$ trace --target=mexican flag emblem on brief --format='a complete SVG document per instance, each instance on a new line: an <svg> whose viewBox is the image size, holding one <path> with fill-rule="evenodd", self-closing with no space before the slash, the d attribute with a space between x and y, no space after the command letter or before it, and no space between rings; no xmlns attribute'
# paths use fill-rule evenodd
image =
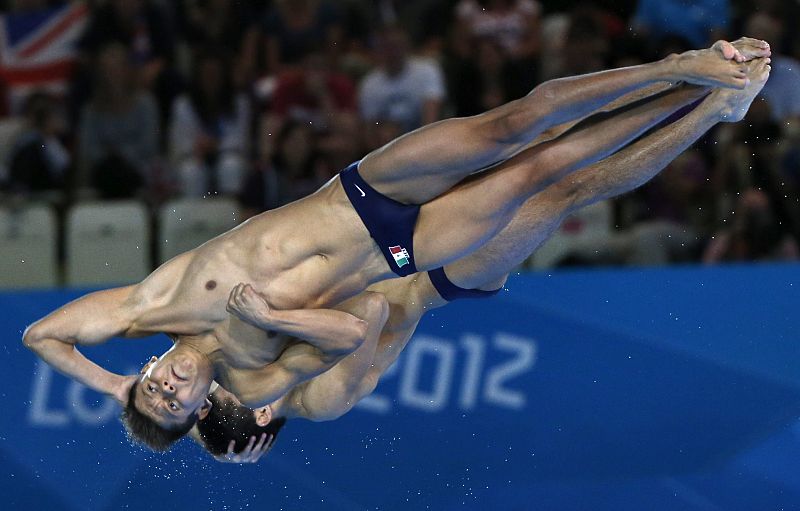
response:
<svg viewBox="0 0 800 511"><path fill-rule="evenodd" d="M389 250L393 257L398 267L402 267L410 263L409 259L409 255L406 249L400 246L390 246Z"/></svg>

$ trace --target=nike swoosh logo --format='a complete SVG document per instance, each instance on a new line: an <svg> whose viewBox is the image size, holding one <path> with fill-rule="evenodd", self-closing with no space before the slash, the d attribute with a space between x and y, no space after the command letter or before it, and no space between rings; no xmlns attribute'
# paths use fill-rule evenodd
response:
<svg viewBox="0 0 800 511"><path fill-rule="evenodd" d="M358 190L361 194L361 197L363 197L365 196L365 192L356 184L353 185L358 189Z"/></svg>

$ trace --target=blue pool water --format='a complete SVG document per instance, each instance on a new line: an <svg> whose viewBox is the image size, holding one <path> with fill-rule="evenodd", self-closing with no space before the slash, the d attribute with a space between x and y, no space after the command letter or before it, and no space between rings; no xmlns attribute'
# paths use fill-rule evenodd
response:
<svg viewBox="0 0 800 511"><path fill-rule="evenodd" d="M399 361L372 395L343 419L327 423L289 421L272 452L256 465L233 466L216 463L188 440L166 455L152 454L127 444L114 405L42 366L19 342L25 325L77 295L79 291L0 293L0 324L5 335L0 361L4 377L0 422L2 509L287 509L310 510L479 509L528 510L800 510L800 354L797 313L800 295L800 265L711 268L692 267L661 270L588 271L515 276L495 300L458 302L427 317ZM85 352L116 371L131 371L170 344L165 337L139 341L118 341Z"/></svg>

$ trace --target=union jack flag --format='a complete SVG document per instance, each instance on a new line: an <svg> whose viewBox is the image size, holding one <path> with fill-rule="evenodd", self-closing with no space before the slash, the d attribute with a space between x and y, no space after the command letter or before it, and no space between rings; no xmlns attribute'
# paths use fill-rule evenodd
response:
<svg viewBox="0 0 800 511"><path fill-rule="evenodd" d="M12 111L18 110L20 104L26 95L34 90L45 90L56 94L63 93L76 62L78 51L77 42L83 33L89 17L89 8L84 1L73 1L62 6L29 13L11 13L0 16L0 77L8 89L9 101Z"/></svg>

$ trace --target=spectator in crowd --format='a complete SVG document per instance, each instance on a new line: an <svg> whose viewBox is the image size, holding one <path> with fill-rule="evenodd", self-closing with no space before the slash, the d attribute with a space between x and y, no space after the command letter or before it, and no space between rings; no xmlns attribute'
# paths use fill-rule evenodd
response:
<svg viewBox="0 0 800 511"><path fill-rule="evenodd" d="M173 104L169 129L169 151L172 164L177 173L179 190L182 195L199 197L211 192L235 195L239 192L248 167L251 114L250 102L244 94L236 91L233 82L228 60L222 53L202 52L195 58L193 76L189 92L178 97Z"/></svg>
<svg viewBox="0 0 800 511"><path fill-rule="evenodd" d="M800 207L798 207L798 201L800 201L800 117L786 122L782 127L783 135L778 156L781 166L780 175L781 179L780 190L789 203L794 203L790 210L792 221L794 226L800 226Z"/></svg>
<svg viewBox="0 0 800 511"><path fill-rule="evenodd" d="M132 60L141 68L137 78L143 87L155 93L163 112L168 106L178 87L179 80L174 70L170 67L174 48L173 29L166 11L155 3L148 0L106 0L94 8L93 14L80 45L85 53L92 55L113 41L129 47Z"/></svg>
<svg viewBox="0 0 800 511"><path fill-rule="evenodd" d="M92 97L82 110L80 117L78 142L80 163L78 183L79 188L90 186L98 190L103 197L124 197L133 196L139 188L145 184L152 165L158 154L159 117L156 102L150 93L138 87L137 68L127 47L120 43L112 42L99 50L94 63L95 74Z"/></svg>
<svg viewBox="0 0 800 511"><path fill-rule="evenodd" d="M616 39L612 42L610 63L612 67L621 67L637 65L647 62L649 57L646 53L643 42L636 36L631 34L627 34Z"/></svg>
<svg viewBox="0 0 800 511"><path fill-rule="evenodd" d="M698 255L702 247L702 242L712 231L715 224L717 209L713 194L710 193L708 183L711 171L699 151L690 149L677 158L653 180L635 192L618 200L622 213L622 223L628 227L616 241L618 245L624 246L622 261L628 264L643 265L657 265L690 260Z"/></svg>
<svg viewBox="0 0 800 511"><path fill-rule="evenodd" d="M324 0L275 0L274 6L267 13L264 28L266 36L266 56L269 75L279 73L286 66L298 65L306 54L315 48L326 48L329 53L326 57L334 60L339 50L343 50L343 32L340 20L340 13L335 3Z"/></svg>
<svg viewBox="0 0 800 511"><path fill-rule="evenodd" d="M745 31L748 35L768 41L775 41L771 58L772 69L769 80L760 94L768 101L772 117L777 122L784 121L794 116L800 116L800 62L779 52L778 42L783 40L784 30L784 21L768 12L756 11L747 18Z"/></svg>
<svg viewBox="0 0 800 511"><path fill-rule="evenodd" d="M656 41L666 36L677 35L689 41L693 48L701 48L722 37L730 24L730 9L729 0L639 0L631 25L645 38Z"/></svg>
<svg viewBox="0 0 800 511"><path fill-rule="evenodd" d="M460 0L456 7L458 30L472 37L487 38L496 42L507 56L514 60L526 60L537 56L540 48L539 29L539 19L541 7L535 0Z"/></svg>
<svg viewBox="0 0 800 511"><path fill-rule="evenodd" d="M374 122L365 127L365 136L363 142L364 150L364 154L377 149L399 137L404 134L404 127L400 123L388 118L379 118Z"/></svg>
<svg viewBox="0 0 800 511"><path fill-rule="evenodd" d="M757 188L767 194L781 221L787 221L787 211L783 201L781 187L785 179L781 174L779 149L781 145L781 126L771 119L769 104L761 98L752 104L743 122L728 124L719 127L715 132L714 159L715 166L709 189L714 195L718 204L719 219L724 218L737 206L741 190Z"/></svg>
<svg viewBox="0 0 800 511"><path fill-rule="evenodd" d="M768 196L759 190L751 188L741 194L736 209L730 219L727 227L717 232L703 254L703 263L710 264L724 262L747 261L795 261L800 259L800 249L797 242L777 219Z"/></svg>
<svg viewBox="0 0 800 511"><path fill-rule="evenodd" d="M408 31L411 42L422 54L432 57L441 53L451 22L452 13L451 0L374 0L366 1L352 0L347 3L345 29L349 39L365 43L369 35L396 26L402 26Z"/></svg>
<svg viewBox="0 0 800 511"><path fill-rule="evenodd" d="M175 194L198 197L213 191L238 196L249 215L280 206L310 193L344 166L408 131L448 115L474 115L521 96L544 79L637 64L710 43L735 23L745 33L772 43L771 78L743 122L716 127L709 139L679 157L656 181L614 203L614 224L622 227L605 248L594 243L596 257L580 259L585 262L614 261L631 264L655 264L699 258L708 243L707 260L735 260L791 257L800 237L800 61L800 3L783 0L563 0L179 0L92 0L70 3L60 0L0 0L8 16L68 5L88 20L84 33L70 29L80 41L79 73L72 74L74 96L61 104L56 97L36 93L24 106L24 131L14 136L0 167L0 190L33 194L74 184L109 198L133 196L146 185L148 199L154 204ZM263 102L257 124L246 91L254 91ZM76 133L63 132L62 108L78 126ZM159 144L165 144L171 165L162 172ZM21 120L8 121L6 131L15 131ZM725 217L728 223L708 245ZM740 17L731 21L731 3ZM66 147L75 147L74 164ZM447 71L447 92L441 66Z"/></svg>
<svg viewBox="0 0 800 511"><path fill-rule="evenodd" d="M496 41L488 38L479 38L474 41L474 52L469 58L455 57L451 63L448 75L448 86L449 94L456 116L468 116L481 113L513 99L511 92L517 88L513 85L514 74Z"/></svg>
<svg viewBox="0 0 800 511"><path fill-rule="evenodd" d="M71 156L59 139L65 128L63 116L55 99L44 93L34 93L27 98L23 111L25 123L10 152L8 166L8 178L3 188L14 194L26 194L48 191L59 191L65 187L67 172L71 164Z"/></svg>
<svg viewBox="0 0 800 511"><path fill-rule="evenodd" d="M540 4L534 0L460 0L456 6L456 21L454 45L456 54L462 58L472 58L475 40L487 40L493 42L502 54L503 67L510 76L508 84L515 87L510 96L517 97L523 95L533 87L537 80L538 59L541 47Z"/></svg>
<svg viewBox="0 0 800 511"><path fill-rule="evenodd" d="M302 66L284 71L279 76L271 102L270 114L282 119L291 118L308 122L322 129L330 125L336 125L338 116L356 116L356 93L354 84L348 76L337 72L333 69L322 51L311 51L303 57Z"/></svg>
<svg viewBox="0 0 800 511"><path fill-rule="evenodd" d="M793 46L800 44L800 40L797 36L800 25L800 2L789 0L739 0L738 11L744 13L748 16L753 12L761 12L769 14L772 17L781 20L783 37L781 40L770 41L773 52L777 51L787 55L794 54L794 58L800 58L800 56L792 51Z"/></svg>
<svg viewBox="0 0 800 511"><path fill-rule="evenodd" d="M173 42L171 36L172 32L164 14L153 4L147 0L109 0L98 5L94 11L81 43L82 48L91 53L111 42L119 42L131 48L131 55L135 62L142 66L141 78L145 86L151 85L170 60Z"/></svg>
<svg viewBox="0 0 800 511"><path fill-rule="evenodd" d="M319 149L325 163L325 167L328 177L332 177L351 163L363 157L367 152L363 138L362 124L357 116L346 118L348 124L340 124L340 128L326 131L320 134L319 143Z"/></svg>
<svg viewBox="0 0 800 511"><path fill-rule="evenodd" d="M641 195L644 199L643 207L647 210L640 212L639 220L655 221L653 220L668 221L685 226L694 233L702 235L708 234L715 221L716 212L713 197L708 188L708 183L711 172L698 150L689 149L668 165L657 178L642 188Z"/></svg>
<svg viewBox="0 0 800 511"><path fill-rule="evenodd" d="M325 152L330 165L334 168L342 168L360 156L359 136L360 120L357 112L356 91L352 80L345 74L336 72L321 51L312 51L304 57L302 67L284 70L280 75L262 126L269 133L279 133L283 124L289 120L308 123L321 137L321 149ZM265 137L264 143L271 144L271 137Z"/></svg>
<svg viewBox="0 0 800 511"><path fill-rule="evenodd" d="M378 59L378 67L364 77L360 85L359 102L362 117L368 124L383 119L388 119L401 125L404 132L412 130L441 118L445 92L443 76L440 66L435 61L411 56L407 34L397 26L380 33L377 51Z"/></svg>
<svg viewBox="0 0 800 511"><path fill-rule="evenodd" d="M593 11L581 9L572 13L567 31L565 45L563 51L563 65L562 74L566 76L595 72L606 68L611 44L609 35L601 20Z"/></svg>
<svg viewBox="0 0 800 511"><path fill-rule="evenodd" d="M543 53L547 57L542 59L539 76L540 81L577 74L591 72L606 68L614 61L613 57L619 58L624 66L642 59L641 42L626 40L619 37L621 22L612 15L589 4L582 3L567 14L550 14L542 22L543 42ZM612 37L617 37L623 51L615 55L610 55L612 45L616 42Z"/></svg>
<svg viewBox="0 0 800 511"><path fill-rule="evenodd" d="M241 88L255 76L260 34L254 19L254 9L245 2L232 2L228 0L184 0L181 5L182 12L178 19L181 24L181 37L190 48L216 48L233 57L234 83Z"/></svg>
<svg viewBox="0 0 800 511"><path fill-rule="evenodd" d="M678 54L692 49L691 43L685 38L679 35L668 35L659 39L657 44L653 47L654 51L651 58L663 58L671 54Z"/></svg>
<svg viewBox="0 0 800 511"><path fill-rule="evenodd" d="M274 209L313 192L326 180L327 176L322 169L316 134L312 127L307 123L288 120L282 127L277 136L274 154L262 160L248 177L240 195L240 202L243 208L245 219L266 210Z"/></svg>

